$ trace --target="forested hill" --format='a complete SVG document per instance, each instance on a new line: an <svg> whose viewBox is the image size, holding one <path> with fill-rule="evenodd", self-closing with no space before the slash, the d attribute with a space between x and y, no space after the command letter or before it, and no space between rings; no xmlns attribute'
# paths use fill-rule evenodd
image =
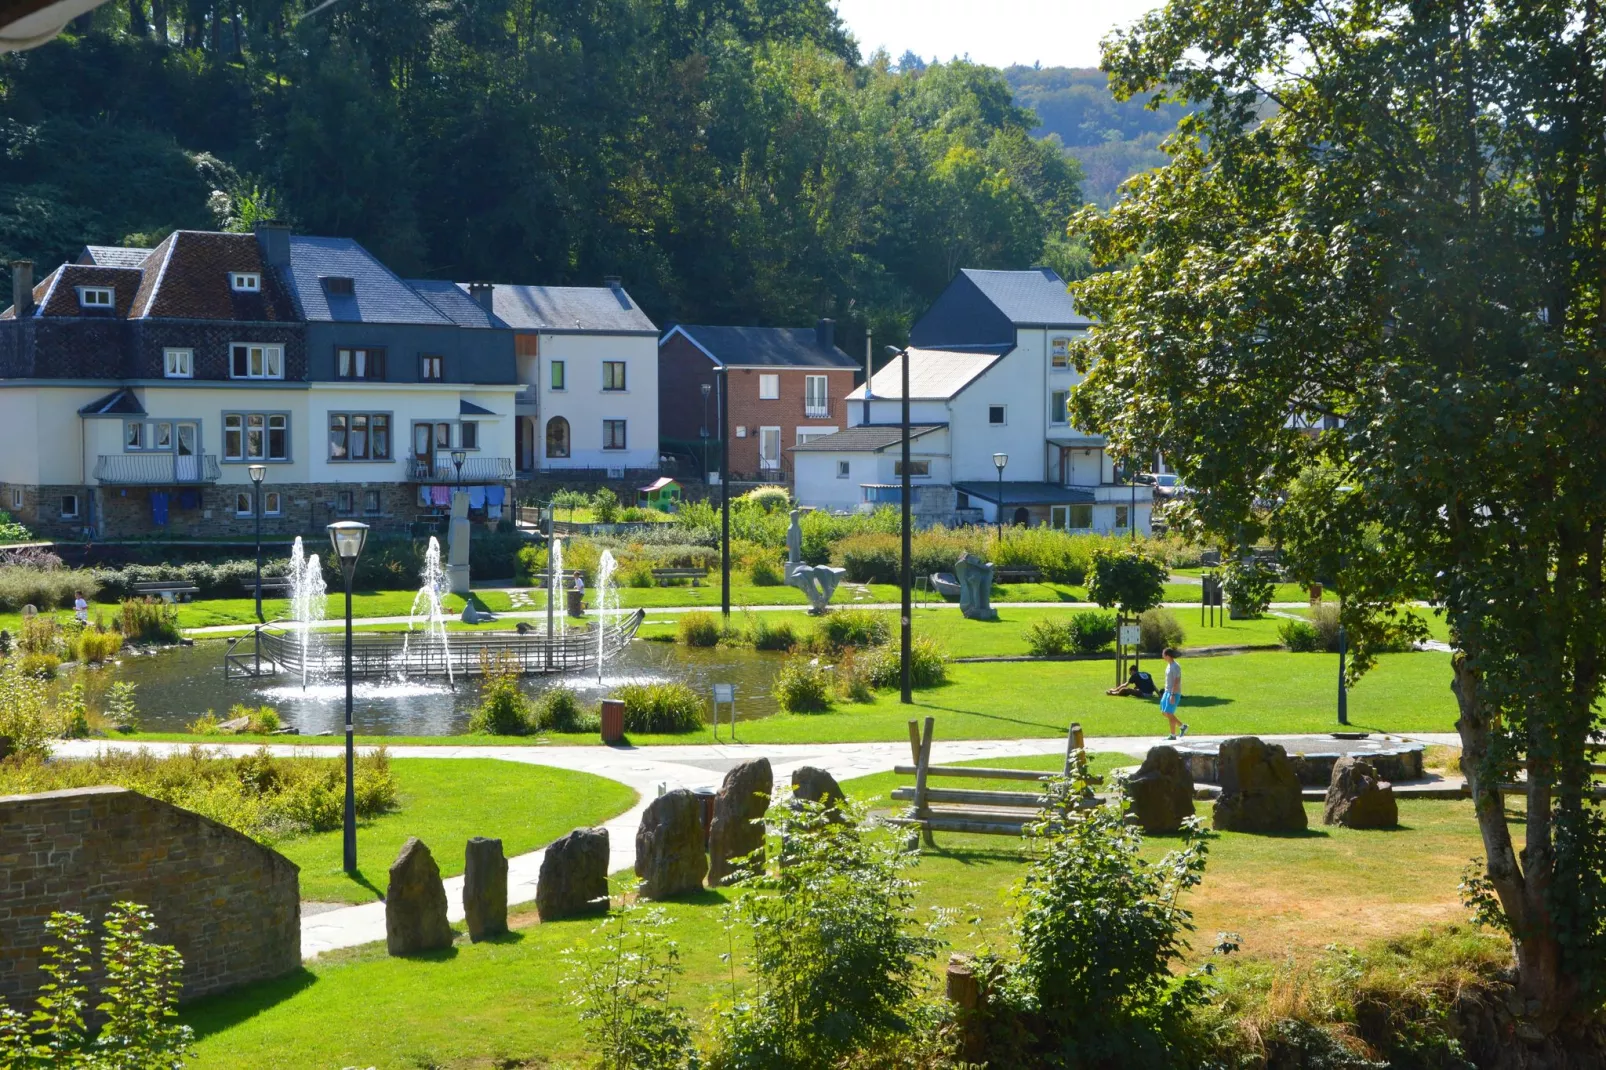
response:
<svg viewBox="0 0 1606 1070"><path fill-rule="evenodd" d="M1159 142L1174 129L1183 112L1182 107L1166 104L1153 111L1146 109L1143 98L1118 103L1109 91L1106 75L1095 68L1040 68L1013 66L1003 71L1019 105L1036 112L1041 124L1033 133L1045 137L1056 137L1080 163L1084 172L1082 191L1088 201L1107 207L1115 201L1118 184L1139 171L1164 164L1166 157L1158 149Z"/></svg>
<svg viewBox="0 0 1606 1070"><path fill-rule="evenodd" d="M616 273L657 320L799 325L833 313L849 333L870 325L892 342L960 266L1013 267L1074 262L1062 235L1067 214L1082 201L1076 163L1037 138L1001 72L960 62L902 71L878 56L864 62L825 0L343 0L298 19L316 0L113 0L46 47L0 58L0 256L33 258L46 271L88 243L152 243L173 227L240 227L267 215L289 220L304 232L356 236L403 275L589 285Z"/></svg>

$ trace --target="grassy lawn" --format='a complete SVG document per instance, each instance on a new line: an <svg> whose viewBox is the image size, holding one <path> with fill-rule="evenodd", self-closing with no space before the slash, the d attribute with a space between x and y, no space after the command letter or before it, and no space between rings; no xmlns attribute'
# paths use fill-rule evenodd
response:
<svg viewBox="0 0 1606 1070"><path fill-rule="evenodd" d="M288 839L275 847L301 867L301 895L306 900L356 903L381 898L391 864L408 836L417 836L429 846L445 877L463 872L465 842L474 835L501 838L507 857L537 849L578 827L598 824L630 808L636 793L615 781L589 774L493 759L396 759L390 764L399 790L400 809L357 826L359 872L354 879L342 870L342 834L340 830Z"/></svg>
<svg viewBox="0 0 1606 1070"><path fill-rule="evenodd" d="M285 978L191 1005L180 1016L200 1035L192 1067L468 1066L580 1064L588 1055L567 992L561 953L590 939L590 920L538 925L526 914L508 938L413 959L389 959L380 944L327 956ZM1426 924L1461 920L1456 888L1463 861L1480 850L1469 803L1402 801L1401 829L1387 833L1325 829L1313 804L1313 830L1301 836L1214 835L1204 883L1186 899L1196 915L1198 960L1220 929L1242 933L1244 957L1284 960L1314 954L1330 943L1351 943L1415 932ZM960 922L944 933L957 950L975 947L979 938L1007 948L1002 923L1012 910L1008 891L1023 871L1019 842L1003 837L941 835L911 875L920 882L919 907L945 906L981 920L977 927ZM733 893L721 889L667 905L685 972L675 998L701 1019L711 1000L731 997L731 972L719 958L727 949L718 909ZM853 795L874 794L876 777L845 784ZM1151 856L1163 853L1174 842L1160 836L1144 848Z"/></svg>

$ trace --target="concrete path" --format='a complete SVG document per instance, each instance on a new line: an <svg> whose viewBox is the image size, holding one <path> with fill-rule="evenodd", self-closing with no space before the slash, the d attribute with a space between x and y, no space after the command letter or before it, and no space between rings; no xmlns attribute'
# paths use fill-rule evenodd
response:
<svg viewBox="0 0 1606 1070"><path fill-rule="evenodd" d="M789 787L793 770L808 764L823 768L840 780L885 771L911 760L907 742L826 744L690 744L630 748L590 747L477 746L467 747L399 746L388 748L394 758L489 758L579 771L607 777L631 787L640 796L633 807L605 824L610 837L610 873L633 868L635 834L646 805L663 790L717 788L726 773L737 764L763 756L772 763L778 791ZM384 903L375 902L302 914L302 954L310 960L327 951L381 941L385 938ZM972 741L933 741L933 761L938 763L1062 752L1066 741L1062 738ZM544 851L538 850L509 859L509 904L533 901ZM183 751L191 744L109 741L66 741L56 746L59 757L86 757L107 749L124 750ZM1090 751L1141 755L1164 739L1157 737L1090 737L1085 742ZM463 920L461 875L445 881L451 921ZM341 752L340 746L284 745L269 747L276 754ZM1460 746L1455 733L1427 733L1401 737L1425 743ZM255 744L220 744L217 749L251 751ZM437 854L459 850L458 844L430 844ZM1297 737L1267 735L1268 741Z"/></svg>

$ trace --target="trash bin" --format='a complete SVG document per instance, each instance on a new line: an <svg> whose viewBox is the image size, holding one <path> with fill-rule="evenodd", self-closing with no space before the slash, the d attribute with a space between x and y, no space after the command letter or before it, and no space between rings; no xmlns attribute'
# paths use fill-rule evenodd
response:
<svg viewBox="0 0 1606 1070"><path fill-rule="evenodd" d="M705 851L708 847L711 836L711 827L716 796L716 791L709 789L697 789L693 792L698 798L701 809L701 818L703 825Z"/></svg>
<svg viewBox="0 0 1606 1070"><path fill-rule="evenodd" d="M1322 601L1324 588L1322 583L1312 583L1309 588L1309 600L1310 604L1314 605Z"/></svg>
<svg viewBox="0 0 1606 1070"><path fill-rule="evenodd" d="M624 735L624 704L622 700L612 699L604 699L601 703L601 738L603 743L614 743L620 741Z"/></svg>
<svg viewBox="0 0 1606 1070"><path fill-rule="evenodd" d="M566 592L567 598L567 611L569 616L579 618L584 616L583 591L571 589Z"/></svg>

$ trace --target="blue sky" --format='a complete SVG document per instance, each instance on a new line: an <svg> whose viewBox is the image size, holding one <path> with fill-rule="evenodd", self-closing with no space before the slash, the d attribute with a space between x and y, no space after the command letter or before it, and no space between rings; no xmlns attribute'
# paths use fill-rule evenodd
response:
<svg viewBox="0 0 1606 1070"><path fill-rule="evenodd" d="M1099 41L1113 26L1124 25L1159 4L1157 0L896 0L836 0L838 13L857 39L864 56L883 46L896 58L911 49L929 62L935 55L945 61L957 55L994 66L1040 62L1044 66L1097 66Z"/></svg>

